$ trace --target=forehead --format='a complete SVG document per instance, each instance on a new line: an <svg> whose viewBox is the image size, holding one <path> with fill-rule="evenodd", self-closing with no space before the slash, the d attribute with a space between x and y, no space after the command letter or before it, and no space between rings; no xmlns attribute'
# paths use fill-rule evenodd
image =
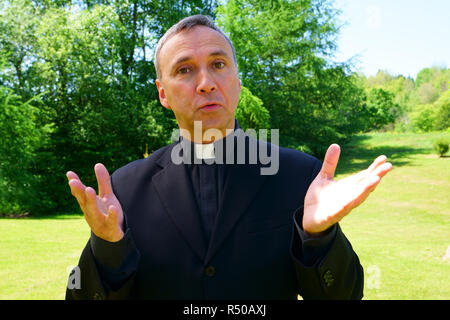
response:
<svg viewBox="0 0 450 320"><path fill-rule="evenodd" d="M203 55L207 55L220 50L226 53L231 59L233 56L231 46L222 34L217 31L205 26L196 26L190 29L182 31L169 38L162 48L160 54L162 59L165 63L161 65L170 64L185 56L192 59Z"/></svg>

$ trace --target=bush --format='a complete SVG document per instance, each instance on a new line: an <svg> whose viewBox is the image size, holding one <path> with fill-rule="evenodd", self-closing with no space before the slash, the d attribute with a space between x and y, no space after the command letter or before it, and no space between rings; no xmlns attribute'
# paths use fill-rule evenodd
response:
<svg viewBox="0 0 450 320"><path fill-rule="evenodd" d="M440 157L444 156L448 151L450 142L446 139L441 138L437 140L436 140L433 146L435 151L440 155Z"/></svg>

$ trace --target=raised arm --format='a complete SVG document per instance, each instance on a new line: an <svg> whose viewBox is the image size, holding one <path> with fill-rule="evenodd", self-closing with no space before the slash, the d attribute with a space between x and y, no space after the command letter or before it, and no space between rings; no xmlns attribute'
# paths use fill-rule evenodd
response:
<svg viewBox="0 0 450 320"><path fill-rule="evenodd" d="M85 186L74 172L70 171L66 173L71 191L78 202L86 220L92 231L91 236L81 255L78 266L81 286L68 285L66 292L66 299L128 299L132 293L135 272L138 266L140 254L135 246L131 233L124 222L125 218L122 208L112 189L110 176L104 165L96 164L94 168L98 184L98 196L93 188Z"/></svg>

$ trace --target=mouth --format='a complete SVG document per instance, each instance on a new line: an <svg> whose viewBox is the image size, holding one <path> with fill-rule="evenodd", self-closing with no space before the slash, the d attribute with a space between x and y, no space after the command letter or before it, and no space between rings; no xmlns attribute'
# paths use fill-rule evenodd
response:
<svg viewBox="0 0 450 320"><path fill-rule="evenodd" d="M220 108L221 106L220 104L213 102L214 103L205 104L200 107L200 110L205 111L214 111Z"/></svg>

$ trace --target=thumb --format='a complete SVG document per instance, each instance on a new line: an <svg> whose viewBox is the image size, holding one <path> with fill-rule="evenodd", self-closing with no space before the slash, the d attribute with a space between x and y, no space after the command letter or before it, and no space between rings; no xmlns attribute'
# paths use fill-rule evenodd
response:
<svg viewBox="0 0 450 320"><path fill-rule="evenodd" d="M320 172L325 178L329 179L333 179L339 158L340 154L340 146L336 144L331 144L333 145L330 145L325 155L323 164Z"/></svg>

